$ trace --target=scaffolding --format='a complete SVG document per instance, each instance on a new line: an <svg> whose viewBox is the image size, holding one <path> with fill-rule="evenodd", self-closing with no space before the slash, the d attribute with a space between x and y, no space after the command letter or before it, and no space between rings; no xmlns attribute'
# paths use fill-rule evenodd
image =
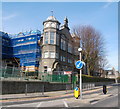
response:
<svg viewBox="0 0 120 109"><path fill-rule="evenodd" d="M2 58L3 64L2 69L5 69L2 71L2 75L6 73L7 74L12 74L16 73L14 71L18 71L16 72L17 75L19 70L19 73L22 72L36 72L38 70L39 64L39 60L41 56L41 50L39 44L41 36L41 34L39 30L35 30L35 31L32 30L28 32L20 32L19 34L13 35L8 34L3 32L0 32L0 36L2 37ZM17 67L13 66L11 66L13 64L11 60L12 58L15 62L16 60L15 64L17 64ZM11 63L11 65L9 66L8 66L9 64L7 63ZM20 70L20 66L21 68L23 71ZM8 67L11 67L12 68L9 68L9 71L8 68ZM16 61L18 61L19 58L19 62ZM17 70L14 70L15 69Z"/></svg>
<svg viewBox="0 0 120 109"><path fill-rule="evenodd" d="M23 32L25 33L20 32L17 36L12 38L13 53L14 57L19 58L20 58L20 66L25 68L22 70L30 72L31 71L36 71L38 69L39 65L39 59L41 55L41 52L40 47L38 43L38 42L40 39L41 34L40 31L36 30L38 31ZM30 67L27 67L28 66ZM35 70L32 70L33 69Z"/></svg>
<svg viewBox="0 0 120 109"><path fill-rule="evenodd" d="M11 39L8 35L7 33L1 32L0 33L0 37L2 37L2 59L11 58L13 57L12 53L13 54L12 50L12 46Z"/></svg>

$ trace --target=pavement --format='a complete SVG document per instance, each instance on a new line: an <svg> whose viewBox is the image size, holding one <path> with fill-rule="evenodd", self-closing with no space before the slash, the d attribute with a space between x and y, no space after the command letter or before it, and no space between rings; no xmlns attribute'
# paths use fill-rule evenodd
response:
<svg viewBox="0 0 120 109"><path fill-rule="evenodd" d="M44 92L31 93L27 93L26 95L26 93L18 94L10 94L0 95L0 100L16 99L25 98L31 98L42 97L46 97L57 96L69 94L74 94L74 90L65 90L61 91L58 91ZM96 90L102 88L102 86L98 86L100 87L95 87L91 89L83 89L83 92L87 91L88 92L94 90Z"/></svg>
<svg viewBox="0 0 120 109"><path fill-rule="evenodd" d="M62 91L58 91L46 92L32 93L27 93L27 96L24 92L24 94L9 94L1 95L0 102L0 103L3 102L1 103L9 102L24 101L34 99L34 100L37 99L42 99L46 98L47 99L52 98L67 97L73 97L74 95L74 90L64 90ZM95 92L93 91L98 91L102 89L102 86L98 86L100 87L95 87L91 89L83 89L83 93L82 91L83 94L90 93ZM109 88L113 86L111 86L106 87ZM90 94L89 97L91 98Z"/></svg>

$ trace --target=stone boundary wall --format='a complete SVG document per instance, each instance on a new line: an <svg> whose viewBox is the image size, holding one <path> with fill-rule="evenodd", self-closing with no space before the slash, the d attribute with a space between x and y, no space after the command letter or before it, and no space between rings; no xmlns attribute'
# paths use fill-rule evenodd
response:
<svg viewBox="0 0 120 109"><path fill-rule="evenodd" d="M67 90L72 90L72 84L68 83L51 83L47 82L33 81L7 81L3 80L5 81L1 81L0 82L2 82L2 94L16 94L25 93L29 93L44 92L54 91ZM106 85L111 84L111 82L106 82L102 83L83 83L83 89L91 89L97 86Z"/></svg>
<svg viewBox="0 0 120 109"><path fill-rule="evenodd" d="M2 94L13 94L24 93L28 92L27 93L44 92L52 91L67 90L71 90L72 86L70 83L51 83L47 82L31 81L1 81L2 83Z"/></svg>

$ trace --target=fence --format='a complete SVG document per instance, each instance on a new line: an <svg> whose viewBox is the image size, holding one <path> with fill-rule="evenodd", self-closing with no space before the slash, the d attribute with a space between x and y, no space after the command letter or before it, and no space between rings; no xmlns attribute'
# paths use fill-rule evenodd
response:
<svg viewBox="0 0 120 109"><path fill-rule="evenodd" d="M4 79L11 80L17 80L15 79L24 80L33 80L45 82L50 82L65 83L74 83L72 84L76 83L76 78L75 76L71 78L71 77L70 75L66 75L60 74L59 75L55 74L50 74L42 72L37 72L39 71L33 72L22 72L20 69L11 67L6 67L8 68L2 68L0 71L0 75L1 73L0 77L4 77Z"/></svg>
<svg viewBox="0 0 120 109"><path fill-rule="evenodd" d="M46 75L42 74L41 77L41 81L52 82L58 82L62 83L60 82L65 83L70 82L70 77L67 75L59 75L45 74Z"/></svg>
<svg viewBox="0 0 120 109"><path fill-rule="evenodd" d="M2 67L0 71L0 76L3 77L7 78L8 77L20 77L21 75L21 70L18 68L14 67L10 67L4 68Z"/></svg>

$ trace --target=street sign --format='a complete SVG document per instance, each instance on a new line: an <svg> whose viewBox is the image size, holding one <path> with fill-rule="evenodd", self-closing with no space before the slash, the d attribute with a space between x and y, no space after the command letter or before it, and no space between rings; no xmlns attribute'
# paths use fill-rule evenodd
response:
<svg viewBox="0 0 120 109"><path fill-rule="evenodd" d="M75 64L75 65L77 69L81 69L83 67L84 63L85 62L79 61L78 60Z"/></svg>
<svg viewBox="0 0 120 109"><path fill-rule="evenodd" d="M73 73L71 72L73 71L64 71L64 74L68 74L68 75Z"/></svg>

